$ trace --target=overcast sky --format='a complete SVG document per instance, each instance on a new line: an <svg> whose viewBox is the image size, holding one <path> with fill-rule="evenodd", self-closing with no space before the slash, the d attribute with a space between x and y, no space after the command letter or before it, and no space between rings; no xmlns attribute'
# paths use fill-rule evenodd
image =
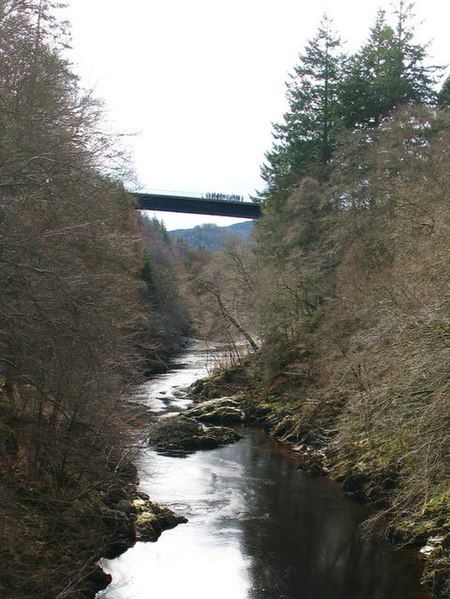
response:
<svg viewBox="0 0 450 599"><path fill-rule="evenodd" d="M354 51L364 43L378 7L389 9L390 3L377 0L69 0L66 14L72 25L72 59L84 87L93 88L96 96L104 100L110 128L117 133L134 134L126 139L141 190L168 190L188 192L218 192L245 195L263 187L258 173L265 153L271 146L271 123L281 120L285 107L285 82L307 40L314 36L324 11L331 16L348 52ZM449 3L442 0L416 0L417 42L431 41L429 53L439 65L449 63ZM193 226L202 222L216 222L220 225L238 221L230 219L157 213L169 229Z"/></svg>

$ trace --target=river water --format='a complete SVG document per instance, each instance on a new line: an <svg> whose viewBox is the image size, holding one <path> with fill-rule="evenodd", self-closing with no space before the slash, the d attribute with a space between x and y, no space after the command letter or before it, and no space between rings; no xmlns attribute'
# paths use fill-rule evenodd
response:
<svg viewBox="0 0 450 599"><path fill-rule="evenodd" d="M243 439L233 445L213 450L197 452L183 457L159 454L147 448L142 451L138 465L142 489L155 500L188 517L189 522L164 533L156 543L138 543L117 559L102 561L102 567L113 576L113 583L98 598L118 599L425 599L430 596L419 587L421 563L414 552L393 549L384 541L362 538L358 527L369 514L366 507L345 497L339 486L327 480L307 478L300 473L288 451L258 429L242 428ZM198 346L185 354L180 365L167 374L160 376L141 387L138 400L158 412L184 409L189 403L181 389L207 373L209 356Z"/></svg>

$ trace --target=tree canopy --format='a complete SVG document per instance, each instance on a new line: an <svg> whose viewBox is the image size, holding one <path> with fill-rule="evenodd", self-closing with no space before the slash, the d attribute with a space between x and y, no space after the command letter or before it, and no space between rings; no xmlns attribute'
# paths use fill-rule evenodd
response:
<svg viewBox="0 0 450 599"><path fill-rule="evenodd" d="M312 175L323 181L328 178L333 155L344 130L375 127L396 108L405 104L435 104L437 96L435 86L440 67L428 65L427 46L414 42L413 5L400 0L392 14L393 24L388 23L385 10L379 10L366 43L353 55L344 55L338 34L333 31L331 20L324 16L315 35L306 45L286 85L289 110L284 114L282 122L273 124L274 142L260 171L267 187L258 195L268 210L272 206L278 210L297 186L302 177ZM445 102L444 88L439 97Z"/></svg>
<svg viewBox="0 0 450 599"><path fill-rule="evenodd" d="M267 182L267 194L273 199L279 195L284 197L292 192L301 175L312 174L324 175L336 144L335 138L338 95L338 85L341 76L342 58L340 51L340 40L333 30L331 20L324 16L316 34L307 44L287 84L287 97L290 110L284 114L284 122L274 125L274 145L266 155L267 162L262 168L262 178Z"/></svg>

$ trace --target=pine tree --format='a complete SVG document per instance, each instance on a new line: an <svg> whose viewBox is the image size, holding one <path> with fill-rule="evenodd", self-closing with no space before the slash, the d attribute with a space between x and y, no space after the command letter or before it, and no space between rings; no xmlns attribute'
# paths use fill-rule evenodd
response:
<svg viewBox="0 0 450 599"><path fill-rule="evenodd" d="M414 26L412 22L415 16L413 12L414 3L405 4L405 0L398 0L398 8L393 12L397 19L395 40L397 52L397 95L394 97L396 104L415 103L429 104L434 102L436 95L434 91L435 75L442 68L435 66L426 66L425 62L427 58L427 44L423 45L414 43Z"/></svg>
<svg viewBox="0 0 450 599"><path fill-rule="evenodd" d="M287 98L290 110L284 114L284 122L274 125L274 145L266 155L267 162L261 169L262 177L268 186L262 196L266 199L270 198L276 202L285 200L293 190L302 176L312 174L323 178L334 148L336 144L335 135L338 89L342 60L339 37L332 31L331 21L324 15L315 37L308 42L298 64L287 83Z"/></svg>
<svg viewBox="0 0 450 599"><path fill-rule="evenodd" d="M413 18L413 4L406 5L404 0L400 0L397 9L394 13L397 19L396 28L391 27L386 21L385 10L378 11L375 23L371 29L368 41L348 62L345 69L346 73L341 89L340 98L340 113L345 127L376 127L383 118L391 113L393 109L402 104L432 103L436 97L433 88L435 82L434 75L440 68L425 65L426 53L426 46L414 43L414 27L409 23Z"/></svg>
<svg viewBox="0 0 450 599"><path fill-rule="evenodd" d="M446 109L450 108L450 76L448 76L444 82L438 94L437 101L439 106Z"/></svg>
<svg viewBox="0 0 450 599"><path fill-rule="evenodd" d="M340 110L345 127L364 126L377 126L380 119L392 109L392 83L394 78L392 71L396 61L394 55L394 30L386 23L384 11L380 10L377 14L376 22L370 31L370 35L367 43L360 51L350 58L346 66L346 75L340 91Z"/></svg>

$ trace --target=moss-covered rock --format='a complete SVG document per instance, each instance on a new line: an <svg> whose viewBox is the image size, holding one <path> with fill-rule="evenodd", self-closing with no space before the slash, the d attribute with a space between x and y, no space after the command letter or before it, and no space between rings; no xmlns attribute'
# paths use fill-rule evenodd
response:
<svg viewBox="0 0 450 599"><path fill-rule="evenodd" d="M223 427L212 427L205 429L195 419L182 415L179 415L162 418L148 428L148 441L150 445L160 450L169 451L175 450L190 451L194 451L200 449L210 449L218 447L220 445L231 443L241 438L234 430Z"/></svg>
<svg viewBox="0 0 450 599"><path fill-rule="evenodd" d="M427 557L423 578L424 583L432 590L434 599L442 599L450 597L450 491L445 491L427 501L414 523L415 527L424 533L428 532L428 537L425 545L421 551Z"/></svg>
<svg viewBox="0 0 450 599"><path fill-rule="evenodd" d="M137 540L154 542L158 539L162 532L162 527L159 521L158 516L154 513L149 504L141 499L138 499L132 502L136 511L135 526L136 530Z"/></svg>
<svg viewBox="0 0 450 599"><path fill-rule="evenodd" d="M433 591L433 599L448 599L450 596L450 537L441 538L427 558L423 576L423 583Z"/></svg>
<svg viewBox="0 0 450 599"><path fill-rule="evenodd" d="M183 516L177 514L168 508L150 501L147 494L139 493L140 496L131 502L132 513L135 514L133 518L136 535L137 540L153 542L157 540L163 531L176 527L179 523L186 523L187 519Z"/></svg>
<svg viewBox="0 0 450 599"><path fill-rule="evenodd" d="M190 417L203 422L209 422L217 424L230 424L243 423L246 419L245 413L241 408L240 404L235 397L223 397L215 399L207 400L197 404L187 410L186 414Z"/></svg>
<svg viewBox="0 0 450 599"><path fill-rule="evenodd" d="M231 444L239 440L241 437L236 431L228 427L218 426L211 426L204 430L204 443L206 442L210 444L212 449L214 447L214 443L216 447L224 445Z"/></svg>
<svg viewBox="0 0 450 599"><path fill-rule="evenodd" d="M248 384L248 379L246 369L242 366L237 366L216 372L209 377L195 381L188 389L189 394L198 397L205 399L215 399L223 397L225 395L233 395L238 392L243 390Z"/></svg>

